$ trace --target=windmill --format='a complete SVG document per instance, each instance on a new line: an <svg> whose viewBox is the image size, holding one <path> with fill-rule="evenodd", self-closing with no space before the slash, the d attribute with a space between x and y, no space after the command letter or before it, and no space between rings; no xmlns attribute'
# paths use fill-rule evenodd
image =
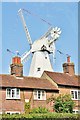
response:
<svg viewBox="0 0 80 120"><path fill-rule="evenodd" d="M51 27L50 28L42 37L32 43L32 42L28 29L26 25L25 19L24 18L22 9L21 8L18 12L20 17L21 18L24 29L24 30L26 34L27 39L30 46L30 50L29 51L24 53L21 57L21 62L26 62L26 61L28 57L32 52L33 55L32 60L29 73L29 76L36 77L41 77L41 76L44 71L45 70L49 71L53 71L53 70L50 60L49 54L53 54L54 56L55 52L55 43L56 41L59 37L61 33L61 32L60 28L56 27L55 28Z"/></svg>

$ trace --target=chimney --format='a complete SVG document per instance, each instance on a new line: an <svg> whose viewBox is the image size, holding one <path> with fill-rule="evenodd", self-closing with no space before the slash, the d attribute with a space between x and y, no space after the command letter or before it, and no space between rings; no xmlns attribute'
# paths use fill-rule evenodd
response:
<svg viewBox="0 0 80 120"><path fill-rule="evenodd" d="M12 58L12 64L10 65L11 71L11 75L15 75L17 77L22 77L23 75L23 66L21 62L21 58L17 56L16 56Z"/></svg>
<svg viewBox="0 0 80 120"><path fill-rule="evenodd" d="M67 62L63 64L63 69L64 73L69 73L67 74L74 75L75 74L74 65L74 63L70 62L70 56L67 57Z"/></svg>

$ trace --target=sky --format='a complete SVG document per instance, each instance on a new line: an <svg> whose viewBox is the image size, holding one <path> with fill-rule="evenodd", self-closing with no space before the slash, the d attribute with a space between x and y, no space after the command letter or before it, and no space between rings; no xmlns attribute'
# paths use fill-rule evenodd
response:
<svg viewBox="0 0 80 120"><path fill-rule="evenodd" d="M71 62L74 62L75 66L75 73L78 74L78 3L76 2L19 2L18 0L15 2L3 2L2 5L2 24L0 19L0 26L2 25L2 33L1 32L0 30L0 35L1 33L2 34L2 38L1 38L1 34L0 37L0 38L2 41L0 44L2 60L0 63L0 66L2 66L2 70L0 67L0 73L5 74L9 74L9 67L11 63L11 59L16 55L16 52L18 50L21 55L26 51L29 51L30 47L27 40L24 30L22 25L21 20L18 14L18 10L21 8L22 10L23 8L29 10L30 12L35 14L44 19L52 24L52 27L60 27L62 32L59 39L56 42L56 48L55 59L56 57L55 61L51 55L51 63L55 72L63 72L62 65L65 61L66 63L66 55L64 54L69 54L71 57ZM29 14L25 14L24 12L24 17L31 36L33 42L38 39L48 30L49 26L48 24L40 20L39 18ZM32 56L30 55L29 59L23 64L24 71L24 75L27 76L29 74L29 70ZM64 55L59 54L57 51L58 50L63 51ZM9 49L13 52L15 53L15 54L12 54L6 51ZM0 5L1 6L1 2Z"/></svg>
<svg viewBox="0 0 80 120"><path fill-rule="evenodd" d="M27 0L27 2L78 2L80 0ZM26 2L26 0L0 0L2 2Z"/></svg>

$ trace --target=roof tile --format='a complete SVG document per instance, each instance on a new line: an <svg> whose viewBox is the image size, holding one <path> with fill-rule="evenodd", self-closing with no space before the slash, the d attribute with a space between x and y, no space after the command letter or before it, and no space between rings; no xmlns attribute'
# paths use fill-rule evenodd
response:
<svg viewBox="0 0 80 120"><path fill-rule="evenodd" d="M72 86L79 86L80 88L80 76L75 75L73 76L70 75L65 73L60 73L54 72L44 71L53 81L59 85L63 85Z"/></svg>
<svg viewBox="0 0 80 120"><path fill-rule="evenodd" d="M16 78L15 76L11 75L0 75L0 78L3 78L1 79L0 80L0 86L5 87L13 87L26 88L33 88L40 89L53 90L59 90L53 85L51 85L53 84L46 79L37 78L33 77L23 77L23 79L19 78L20 77Z"/></svg>

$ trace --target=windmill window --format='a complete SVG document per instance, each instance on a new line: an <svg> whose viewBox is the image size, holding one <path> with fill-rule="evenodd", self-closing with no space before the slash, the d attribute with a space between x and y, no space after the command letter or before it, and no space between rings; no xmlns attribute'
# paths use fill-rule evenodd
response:
<svg viewBox="0 0 80 120"><path fill-rule="evenodd" d="M49 46L50 48L50 45Z"/></svg>
<svg viewBox="0 0 80 120"><path fill-rule="evenodd" d="M37 71L40 71L41 69L42 68L37 68Z"/></svg>

